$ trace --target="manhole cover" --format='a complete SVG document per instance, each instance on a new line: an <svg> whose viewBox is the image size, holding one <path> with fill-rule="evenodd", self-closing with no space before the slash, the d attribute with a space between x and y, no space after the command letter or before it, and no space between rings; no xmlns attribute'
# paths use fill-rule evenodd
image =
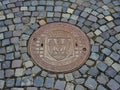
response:
<svg viewBox="0 0 120 90"><path fill-rule="evenodd" d="M70 24L58 22L59 23L54 23L48 24L44 26L43 26L34 32L30 38L29 43L29 53L35 62L37 64L41 67L47 70L54 72L66 72L70 71L79 67L83 64L84 64L87 59L90 52L89 40L88 39L84 33L77 27Z"/></svg>

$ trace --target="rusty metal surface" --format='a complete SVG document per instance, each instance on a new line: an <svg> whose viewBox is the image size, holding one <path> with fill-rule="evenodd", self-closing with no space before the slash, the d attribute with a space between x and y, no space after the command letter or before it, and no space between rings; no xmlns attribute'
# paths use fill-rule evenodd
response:
<svg viewBox="0 0 120 90"><path fill-rule="evenodd" d="M90 52L90 48L89 41L86 35L77 27L70 24L59 22L55 23L51 23L43 26L34 32L30 38L28 44L29 49L29 53L36 64L45 69L49 71L56 72L68 72L75 69L79 67L85 63L88 57Z"/></svg>

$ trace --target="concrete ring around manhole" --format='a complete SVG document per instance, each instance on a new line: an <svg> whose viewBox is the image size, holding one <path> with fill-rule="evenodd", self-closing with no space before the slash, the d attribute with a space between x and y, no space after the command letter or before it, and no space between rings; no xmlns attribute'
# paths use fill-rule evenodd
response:
<svg viewBox="0 0 120 90"><path fill-rule="evenodd" d="M55 73L64 72L69 72L73 70L78 68L84 64L88 58L88 57L90 53L90 47L89 40L85 34L82 30L75 26L67 23L60 22L57 22L53 23L47 24L41 27L32 34L28 42L29 53L31 57L37 65L38 65L44 69Z"/></svg>

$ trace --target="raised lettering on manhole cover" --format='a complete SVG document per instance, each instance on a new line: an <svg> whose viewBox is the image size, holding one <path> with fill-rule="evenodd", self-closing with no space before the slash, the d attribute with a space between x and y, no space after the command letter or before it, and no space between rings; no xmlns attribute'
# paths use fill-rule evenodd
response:
<svg viewBox="0 0 120 90"><path fill-rule="evenodd" d="M59 23L53 23L45 25L41 27L33 33L29 40L29 54L30 54L32 58L35 62L37 64L44 69L49 70L47 71L58 72L68 72L77 68L84 64L87 59L89 55L90 51L89 41L85 34L77 27L70 24L58 22Z"/></svg>

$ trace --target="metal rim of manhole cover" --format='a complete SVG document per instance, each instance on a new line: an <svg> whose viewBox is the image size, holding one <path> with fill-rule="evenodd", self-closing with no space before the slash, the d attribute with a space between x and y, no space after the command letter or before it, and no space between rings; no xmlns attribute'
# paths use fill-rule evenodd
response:
<svg viewBox="0 0 120 90"><path fill-rule="evenodd" d="M62 72L69 72L80 67L81 66L85 63L90 53L90 46L89 41L87 37L83 31L82 33L82 30L75 26L67 23L60 22L57 22L53 23L47 24L41 27L32 34L29 40L28 45L29 51L28 51L32 58L35 63L44 69L49 71L57 73Z"/></svg>

